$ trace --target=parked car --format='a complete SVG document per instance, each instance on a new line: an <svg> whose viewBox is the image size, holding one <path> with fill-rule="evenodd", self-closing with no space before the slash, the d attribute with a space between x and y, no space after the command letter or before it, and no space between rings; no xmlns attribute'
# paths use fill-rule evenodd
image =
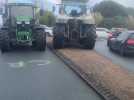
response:
<svg viewBox="0 0 134 100"><path fill-rule="evenodd" d="M110 50L118 51L121 55L134 54L134 31L128 31L126 32L122 32L119 36L111 38L109 41L109 45L107 46L111 49Z"/></svg>
<svg viewBox="0 0 134 100"><path fill-rule="evenodd" d="M98 38L102 38L107 39L111 33L110 32L108 29L104 28L96 28L96 33Z"/></svg>
<svg viewBox="0 0 134 100"><path fill-rule="evenodd" d="M110 30L111 36L110 34L108 38L112 37L113 35L117 35L125 31L129 31L125 28L113 28Z"/></svg>
<svg viewBox="0 0 134 100"><path fill-rule="evenodd" d="M127 29L125 28L113 28L112 27L111 32L116 32L119 31L117 32L121 31L119 32L127 31Z"/></svg>
<svg viewBox="0 0 134 100"><path fill-rule="evenodd" d="M107 44L109 47L109 43L111 39L112 38L116 38L123 32L118 31L113 33L111 31L111 33L108 38L107 40Z"/></svg>

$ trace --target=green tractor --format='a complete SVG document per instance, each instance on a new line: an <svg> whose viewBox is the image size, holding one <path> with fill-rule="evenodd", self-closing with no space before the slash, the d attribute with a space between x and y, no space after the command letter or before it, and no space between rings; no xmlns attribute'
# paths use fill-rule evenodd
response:
<svg viewBox="0 0 134 100"><path fill-rule="evenodd" d="M46 35L44 27L39 24L38 18L36 12L36 8L33 4L15 3L11 3L6 5L5 10L3 16L3 20L4 24L0 31L0 43L1 51L4 52L8 51L14 46L30 46L35 48L40 51L44 51L46 47Z"/></svg>

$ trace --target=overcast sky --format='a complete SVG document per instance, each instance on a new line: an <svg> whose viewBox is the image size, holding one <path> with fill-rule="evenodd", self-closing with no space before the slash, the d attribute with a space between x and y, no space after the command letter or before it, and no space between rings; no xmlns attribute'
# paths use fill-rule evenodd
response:
<svg viewBox="0 0 134 100"><path fill-rule="evenodd" d="M112 0L119 3L125 6L129 7L133 7L134 9L134 0ZM99 2L104 1L102 0L90 0L90 4L91 2L92 4L93 5ZM59 0L47 0L52 2L54 3L57 3L61 1Z"/></svg>
<svg viewBox="0 0 134 100"><path fill-rule="evenodd" d="M133 7L134 9L134 0L113 0L125 6L129 7Z"/></svg>
<svg viewBox="0 0 134 100"><path fill-rule="evenodd" d="M119 3L125 6L129 7L133 7L134 9L134 0L112 0ZM91 5L94 5L99 2L104 1L102 0L89 0ZM49 1L53 3L58 3L62 0L43 0L45 1ZM27 1L33 1L31 0L8 0L11 1L17 1L15 2L20 1L22 2ZM0 0L0 4L1 3L6 0Z"/></svg>

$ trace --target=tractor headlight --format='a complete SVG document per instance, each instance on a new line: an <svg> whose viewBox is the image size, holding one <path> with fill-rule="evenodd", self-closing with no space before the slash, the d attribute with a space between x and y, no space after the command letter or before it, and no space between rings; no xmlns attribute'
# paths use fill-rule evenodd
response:
<svg viewBox="0 0 134 100"><path fill-rule="evenodd" d="M25 24L30 24L30 22L25 22Z"/></svg>
<svg viewBox="0 0 134 100"><path fill-rule="evenodd" d="M17 22L17 24L21 24L21 22Z"/></svg>

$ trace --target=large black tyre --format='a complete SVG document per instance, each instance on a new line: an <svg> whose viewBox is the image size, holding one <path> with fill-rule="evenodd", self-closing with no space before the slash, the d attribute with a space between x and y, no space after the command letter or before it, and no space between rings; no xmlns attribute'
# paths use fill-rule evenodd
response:
<svg viewBox="0 0 134 100"><path fill-rule="evenodd" d="M90 50L94 49L95 45L95 42L97 42L93 39L89 37L87 37L84 42L84 48L87 49L92 49Z"/></svg>
<svg viewBox="0 0 134 100"><path fill-rule="evenodd" d="M110 51L113 51L113 49L110 44L108 47Z"/></svg>
<svg viewBox="0 0 134 100"><path fill-rule="evenodd" d="M10 39L9 35L7 31L1 31L0 34L0 45L1 51L2 53L7 52L10 50Z"/></svg>
<svg viewBox="0 0 134 100"><path fill-rule="evenodd" d="M59 34L55 36L54 35L53 41L53 45L54 49L62 49L64 46L64 36L60 34Z"/></svg>
<svg viewBox="0 0 134 100"><path fill-rule="evenodd" d="M108 46L109 51L113 52L113 53L117 51L111 46L113 45L109 44L109 48Z"/></svg>
<svg viewBox="0 0 134 100"><path fill-rule="evenodd" d="M126 56L127 56L126 52L124 50L124 46L121 46L119 51L121 56L125 57Z"/></svg>
<svg viewBox="0 0 134 100"><path fill-rule="evenodd" d="M65 41L64 35L65 29L64 25L56 25L54 29L54 34L53 41L53 45L54 49L60 49L64 47Z"/></svg>
<svg viewBox="0 0 134 100"><path fill-rule="evenodd" d="M42 29L36 31L35 40L34 46L35 46L37 50L41 51L45 51L46 47L46 32L45 34L44 30L40 30Z"/></svg>
<svg viewBox="0 0 134 100"><path fill-rule="evenodd" d="M87 38L85 38L83 44L86 49L92 49L90 50L94 49L96 40L96 29L94 25L90 26L92 27L86 29L86 33L88 34Z"/></svg>

